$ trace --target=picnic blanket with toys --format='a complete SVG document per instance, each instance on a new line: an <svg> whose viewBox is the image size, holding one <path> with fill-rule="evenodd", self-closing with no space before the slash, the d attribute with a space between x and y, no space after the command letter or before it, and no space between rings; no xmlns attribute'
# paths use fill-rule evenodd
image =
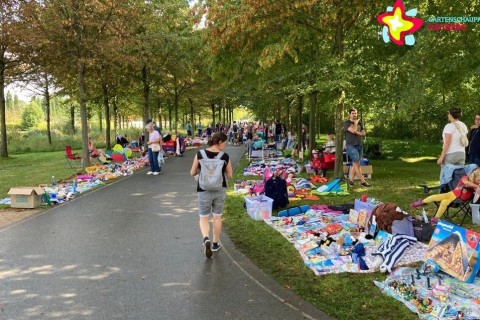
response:
<svg viewBox="0 0 480 320"><path fill-rule="evenodd" d="M253 180L236 180L234 186L234 190L240 193L252 195L260 195L264 193L266 182L273 177L279 177L286 180L289 201L302 200L319 200L319 195L348 195L347 185L337 178L329 183L327 178L314 175L308 179L294 176L297 174L298 168L297 163L291 159L282 159L284 160L262 161L253 161L249 166L244 169L243 176L252 176L261 177L261 179Z"/></svg>
<svg viewBox="0 0 480 320"><path fill-rule="evenodd" d="M399 234L394 236L384 231L379 232L374 239L375 227L365 228L367 221L358 222L358 215L355 221L348 215L342 214L337 211L329 210L327 206L312 206L307 212L291 216L282 216L272 217L264 221L279 232L295 246L306 265L317 275L348 272L357 273L364 273L380 271L389 272L396 266L421 261L427 247L424 243L417 242L415 237Z"/></svg>
<svg viewBox="0 0 480 320"><path fill-rule="evenodd" d="M418 268L400 268L396 270L383 282L374 282L384 293L402 302L412 311L418 314L420 319L480 319L480 280L478 276L480 265L478 258L480 247L480 233L475 232L442 220L439 220L423 257L423 265Z"/></svg>
<svg viewBox="0 0 480 320"><path fill-rule="evenodd" d="M99 165L95 165L85 168L85 174L81 174L64 181L52 181L52 183L38 185L45 190L45 193L42 200L43 203L51 205L62 203L74 198L76 194L90 190L100 185L104 185L106 181L125 176L132 175L135 171L144 167L149 160L145 157L144 157L133 160L128 160L121 163L115 162ZM0 199L0 204L11 204L11 198Z"/></svg>
<svg viewBox="0 0 480 320"><path fill-rule="evenodd" d="M418 315L420 319L480 319L480 279L477 277L473 283L466 283L444 273L435 271L435 266L430 265L428 261L418 268L406 267L402 267L395 270L382 282L378 281L374 281L375 285L386 294L401 302L410 310Z"/></svg>

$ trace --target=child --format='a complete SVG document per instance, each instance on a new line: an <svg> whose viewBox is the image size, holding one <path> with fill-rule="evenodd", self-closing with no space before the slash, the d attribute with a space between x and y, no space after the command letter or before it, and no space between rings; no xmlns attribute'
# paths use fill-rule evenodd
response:
<svg viewBox="0 0 480 320"><path fill-rule="evenodd" d="M312 151L312 155L311 164L310 162L311 167L315 172L315 174L318 174L321 169L321 161L318 150L314 150Z"/></svg>
<svg viewBox="0 0 480 320"><path fill-rule="evenodd" d="M445 193L436 194L428 197L422 200L421 199L414 202L410 205L415 208L422 206L428 203L433 202L439 201L440 203L438 210L434 218L439 218L443 215L447 208L449 204L457 198L459 198L465 201L469 199L473 194L473 189L477 189L480 185L480 168L476 168L469 176L463 176L458 183L455 189L449 192Z"/></svg>

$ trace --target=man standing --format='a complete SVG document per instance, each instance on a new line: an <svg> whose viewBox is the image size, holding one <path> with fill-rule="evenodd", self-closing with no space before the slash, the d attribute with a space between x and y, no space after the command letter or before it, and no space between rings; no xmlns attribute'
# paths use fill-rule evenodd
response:
<svg viewBox="0 0 480 320"><path fill-rule="evenodd" d="M282 126L279 120L277 120L275 124L275 140L276 142L281 141L282 130Z"/></svg>
<svg viewBox="0 0 480 320"><path fill-rule="evenodd" d="M352 163L352 166L349 172L349 181L348 183L350 187L354 187L354 179L356 175L360 178L361 184L364 187L369 187L370 185L366 182L364 178L361 170L360 161L363 155L363 148L362 139L366 134L362 124L358 118L358 113L356 109L349 109L349 119L345 121L343 125L343 129L345 133L346 145L346 152Z"/></svg>
<svg viewBox="0 0 480 320"><path fill-rule="evenodd" d="M480 118L480 113L479 113L475 115L475 124L470 127L469 139L468 152L468 157L469 161L472 165L473 163L478 164L476 165L480 167Z"/></svg>
<svg viewBox="0 0 480 320"><path fill-rule="evenodd" d="M202 136L202 134L203 128L201 122L198 122L197 127L198 135L201 139Z"/></svg>
<svg viewBox="0 0 480 320"><path fill-rule="evenodd" d="M188 137L192 137L192 126L188 120L186 126L187 135Z"/></svg>
<svg viewBox="0 0 480 320"><path fill-rule="evenodd" d="M239 140L238 133L238 126L235 120L233 123L232 129L233 133L233 143L234 145L238 145Z"/></svg>

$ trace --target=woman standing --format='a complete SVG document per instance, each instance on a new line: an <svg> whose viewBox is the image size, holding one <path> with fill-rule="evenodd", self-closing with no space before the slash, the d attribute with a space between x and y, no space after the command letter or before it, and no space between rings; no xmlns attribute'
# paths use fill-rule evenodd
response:
<svg viewBox="0 0 480 320"><path fill-rule="evenodd" d="M462 113L460 108L455 107L448 110L448 119L449 123L445 126L442 133L443 143L442 151L437 161L437 162L441 167L440 179L442 180L444 165L448 164L459 165L465 165L465 147L461 141L462 135L466 135L468 133L468 129L464 123L458 120Z"/></svg>
<svg viewBox="0 0 480 320"><path fill-rule="evenodd" d="M214 158L222 152L220 159L224 161L222 172L223 180L221 189L217 191L206 191L200 188L198 181L198 174L202 169L198 160L203 159L202 152L198 151L193 161L190 174L197 178L197 186L199 215L200 219L199 224L201 233L203 238L204 252L207 258L211 258L213 251L217 251L221 248L220 241L219 243L222 226L222 218L226 197L227 180L232 178L233 171L230 159L228 154L223 152L225 148L228 138L225 133L216 131L208 142L209 147L205 148L205 155L210 159ZM210 214L213 218L213 245L210 239Z"/></svg>
<svg viewBox="0 0 480 320"><path fill-rule="evenodd" d="M158 131L154 129L154 125L152 121L145 126L148 133L148 143L147 141L148 149L148 154L150 167L150 171L147 172L147 175L159 175L161 172L158 162L158 155L162 148L162 140Z"/></svg>

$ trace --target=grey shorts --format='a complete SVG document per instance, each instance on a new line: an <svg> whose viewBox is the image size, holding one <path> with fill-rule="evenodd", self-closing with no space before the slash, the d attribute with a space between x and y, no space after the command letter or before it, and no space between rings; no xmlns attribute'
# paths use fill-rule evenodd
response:
<svg viewBox="0 0 480 320"><path fill-rule="evenodd" d="M226 197L226 188L222 188L221 190L217 191L208 191L198 192L198 200L199 216L204 217L208 216L212 213L213 215L217 215L221 216L223 214L223 210L225 205Z"/></svg>
<svg viewBox="0 0 480 320"><path fill-rule="evenodd" d="M465 152L454 152L452 153L446 154L444 160L444 164L465 165Z"/></svg>

